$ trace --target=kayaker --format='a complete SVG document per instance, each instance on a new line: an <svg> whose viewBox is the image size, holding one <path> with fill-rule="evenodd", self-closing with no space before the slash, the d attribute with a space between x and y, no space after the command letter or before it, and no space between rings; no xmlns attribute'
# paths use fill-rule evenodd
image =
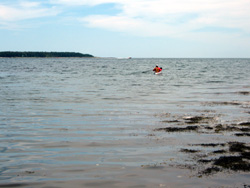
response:
<svg viewBox="0 0 250 188"><path fill-rule="evenodd" d="M157 64L156 67L152 70L157 73L161 71L161 70L158 66Z"/></svg>

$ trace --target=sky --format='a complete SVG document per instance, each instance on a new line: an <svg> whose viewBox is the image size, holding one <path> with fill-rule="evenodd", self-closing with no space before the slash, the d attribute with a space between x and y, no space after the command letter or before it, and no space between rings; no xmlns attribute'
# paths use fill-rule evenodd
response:
<svg viewBox="0 0 250 188"><path fill-rule="evenodd" d="M120 57L165 58L250 58L250 0L133 0L0 0L0 51L49 51L78 52L86 54L91 54L97 57Z"/></svg>

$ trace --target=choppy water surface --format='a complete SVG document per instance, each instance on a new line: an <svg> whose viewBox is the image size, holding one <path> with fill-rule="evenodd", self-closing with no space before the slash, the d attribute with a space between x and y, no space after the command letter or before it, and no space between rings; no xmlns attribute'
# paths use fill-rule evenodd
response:
<svg viewBox="0 0 250 188"><path fill-rule="evenodd" d="M123 187L134 186L157 187L171 187L230 186L234 185L242 187L249 183L249 173L239 173L228 176L213 177L209 179L205 178L190 177L190 170L174 168L177 164L185 163L186 155L178 151L189 144L214 141L223 142L235 140L249 142L249 137L234 137L230 134L213 134L177 133L156 132L156 128L165 127L164 119L177 119L184 116L202 115L207 114L219 117L216 123L236 123L249 121L250 59L111 59L53 58L49 59L37 58L17 58L9 59L1 58L0 63L0 179L0 185L8 186L52 186L67 187L71 185L82 187L94 186L99 187ZM163 68L163 75L154 75L152 71L156 63Z"/></svg>

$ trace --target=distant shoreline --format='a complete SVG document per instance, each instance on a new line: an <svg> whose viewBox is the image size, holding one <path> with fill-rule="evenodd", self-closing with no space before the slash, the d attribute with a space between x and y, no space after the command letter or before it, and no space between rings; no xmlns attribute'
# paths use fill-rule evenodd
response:
<svg viewBox="0 0 250 188"><path fill-rule="evenodd" d="M25 52L7 51L3 51L1 52L0 53L0 58L66 58L70 57L81 58L81 57L88 58L93 58L94 56L90 54L84 54L76 52Z"/></svg>

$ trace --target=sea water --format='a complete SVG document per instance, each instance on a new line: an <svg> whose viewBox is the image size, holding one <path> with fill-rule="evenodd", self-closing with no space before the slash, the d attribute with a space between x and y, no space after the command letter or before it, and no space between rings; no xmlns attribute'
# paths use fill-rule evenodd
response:
<svg viewBox="0 0 250 188"><path fill-rule="evenodd" d="M178 152L181 147L190 143L209 140L226 141L231 139L230 135L212 135L174 134L160 133L153 131L157 128L166 126L162 123L167 116L172 118L177 117L197 115L208 112L219 114L220 123L230 122L235 123L243 121L249 121L250 59L149 59L138 58L132 59L98 58L0 58L0 184L12 186L28 186L34 183L39 183L52 186L54 182L62 182L61 187L72 181L82 181L81 185L101 187L121 187L142 185L151 187L168 185L167 181L174 187L185 187L187 179L179 180L180 174L185 170L177 170L159 169L157 177L152 176L152 171L143 169L142 166L169 163L173 166L185 160L183 155ZM163 68L163 73L155 76L152 71L156 64ZM227 103L236 101L243 105L211 105L217 103ZM192 187L197 184L198 188L205 180L194 183L194 180L189 180ZM244 183L246 175L236 177ZM207 185L215 180L206 180ZM246 141L249 137L239 138ZM93 183L99 181L100 185ZM125 182L131 182L128 186Z"/></svg>

